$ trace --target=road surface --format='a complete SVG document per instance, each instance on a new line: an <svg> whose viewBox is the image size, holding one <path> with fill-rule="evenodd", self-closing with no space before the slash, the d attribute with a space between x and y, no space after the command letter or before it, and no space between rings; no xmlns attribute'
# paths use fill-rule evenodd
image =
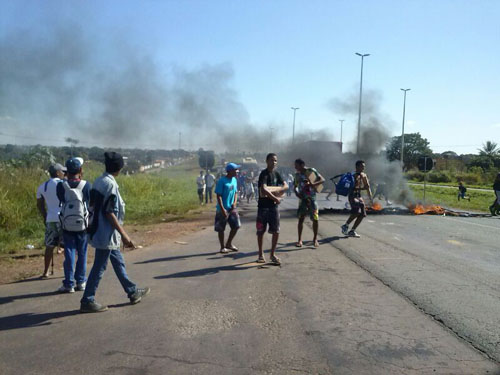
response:
<svg viewBox="0 0 500 375"><path fill-rule="evenodd" d="M78 314L80 293L61 295L53 293L61 282L60 278L43 281L30 281L0 286L0 366L2 374L287 374L499 374L499 265L498 232L500 221L493 219L464 219L429 216L370 216L359 229L361 239L343 238L339 226L346 218L341 215L323 215L320 225L321 246L296 248L295 200L283 201L279 254L283 262L282 267L256 264L255 204L241 206L243 226L235 241L241 251L224 256L218 253L218 243L212 228L208 227L184 238L125 254L130 277L153 290L139 305L130 306L110 266L98 291L98 301L110 305L110 310L100 314ZM305 241L312 237L310 228L304 227Z"/></svg>

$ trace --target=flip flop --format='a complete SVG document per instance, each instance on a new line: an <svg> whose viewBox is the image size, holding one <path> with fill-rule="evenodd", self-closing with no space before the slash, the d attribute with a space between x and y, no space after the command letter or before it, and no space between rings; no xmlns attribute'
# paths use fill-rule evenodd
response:
<svg viewBox="0 0 500 375"><path fill-rule="evenodd" d="M317 248L319 247L319 242L317 241L315 241L313 245L316 249Z"/></svg>
<svg viewBox="0 0 500 375"><path fill-rule="evenodd" d="M275 256L272 256L270 259L272 263L276 264L277 265L281 265L281 262L279 258Z"/></svg>
<svg viewBox="0 0 500 375"><path fill-rule="evenodd" d="M225 248L224 248L220 250L220 253L225 254L229 253L229 250Z"/></svg>
<svg viewBox="0 0 500 375"><path fill-rule="evenodd" d="M303 244L298 242L294 245L297 247L303 247Z"/></svg>
<svg viewBox="0 0 500 375"><path fill-rule="evenodd" d="M230 247L226 247L226 249L236 252L240 251L239 250L236 246L232 245Z"/></svg>
<svg viewBox="0 0 500 375"><path fill-rule="evenodd" d="M259 259L255 262L258 263L266 263L266 262L265 258L257 258Z"/></svg>

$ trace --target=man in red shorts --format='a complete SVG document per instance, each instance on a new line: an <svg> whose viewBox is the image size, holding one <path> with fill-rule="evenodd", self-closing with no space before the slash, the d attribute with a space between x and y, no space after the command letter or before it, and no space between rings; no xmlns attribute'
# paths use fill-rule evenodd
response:
<svg viewBox="0 0 500 375"><path fill-rule="evenodd" d="M367 193L372 204L373 204L373 200L369 182L367 175L364 173L365 167L365 162L359 159L356 163L356 171L354 174L354 187L350 192L348 197L351 208L351 214L346 223L341 226L342 232L345 235L352 237L358 238L361 236L355 232L356 229L366 215L366 210L365 203L361 195L361 190L367 190ZM356 220L350 231L349 229L349 225L355 218Z"/></svg>

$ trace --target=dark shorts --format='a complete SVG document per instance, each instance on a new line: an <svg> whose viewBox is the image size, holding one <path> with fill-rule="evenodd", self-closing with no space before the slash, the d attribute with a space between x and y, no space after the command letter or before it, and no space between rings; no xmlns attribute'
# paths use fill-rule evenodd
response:
<svg viewBox="0 0 500 375"><path fill-rule="evenodd" d="M223 214L221 212L217 212L215 217L214 230L217 232L224 232L225 230L226 224L229 223L230 228L233 229L237 229L241 227L241 223L239 215L237 211L238 210L232 210L229 214L227 218L225 218Z"/></svg>
<svg viewBox="0 0 500 375"><path fill-rule="evenodd" d="M280 232L280 216L279 209L277 205L269 208L259 207L258 210L256 224L257 234L261 234L266 232L267 226L269 226L268 233L275 234Z"/></svg>
<svg viewBox="0 0 500 375"><path fill-rule="evenodd" d="M197 192L199 196L203 196L204 190L205 189L197 189Z"/></svg>
<svg viewBox="0 0 500 375"><path fill-rule="evenodd" d="M364 217L366 217L366 210L365 203L362 197L349 197L349 202L351 206L351 214L360 214Z"/></svg>
<svg viewBox="0 0 500 375"><path fill-rule="evenodd" d="M56 222L48 222L47 224L46 222L45 239L45 245L49 247L55 247L59 245L61 242L61 247L63 240L62 231L60 223Z"/></svg>
<svg viewBox="0 0 500 375"><path fill-rule="evenodd" d="M319 219L319 213L318 204L316 200L314 199L300 199L299 202L299 206L297 211L297 215L299 218L304 217L305 217L308 213L311 219L311 220L318 221Z"/></svg>

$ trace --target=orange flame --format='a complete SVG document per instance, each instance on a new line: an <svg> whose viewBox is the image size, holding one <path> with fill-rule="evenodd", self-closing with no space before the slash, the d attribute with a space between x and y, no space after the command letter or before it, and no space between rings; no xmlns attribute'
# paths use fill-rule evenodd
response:
<svg viewBox="0 0 500 375"><path fill-rule="evenodd" d="M375 211L379 211L382 210L382 207L380 203L376 202L377 203L373 203L373 206L372 204L371 209Z"/></svg>
<svg viewBox="0 0 500 375"><path fill-rule="evenodd" d="M411 212L417 215L426 214L437 214L441 215L445 213L445 209L443 207L436 205L427 205L418 204L414 205L410 205L409 208Z"/></svg>

